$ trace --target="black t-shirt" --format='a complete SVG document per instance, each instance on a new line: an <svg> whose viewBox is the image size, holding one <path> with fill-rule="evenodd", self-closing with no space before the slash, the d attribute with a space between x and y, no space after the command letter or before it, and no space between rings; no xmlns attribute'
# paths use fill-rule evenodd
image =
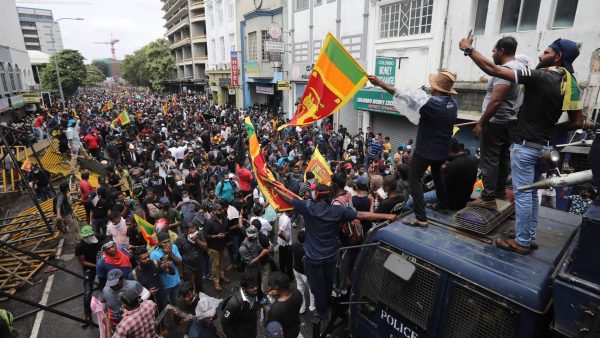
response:
<svg viewBox="0 0 600 338"><path fill-rule="evenodd" d="M112 204L109 200L104 198L100 198L96 204L92 209L94 218L104 218L108 217L108 212L110 208L111 210Z"/></svg>
<svg viewBox="0 0 600 338"><path fill-rule="evenodd" d="M375 211L375 213L391 213L392 209L398 204L404 201L404 199L402 196L398 195L398 196L389 197L381 201L378 207Z"/></svg>
<svg viewBox="0 0 600 338"><path fill-rule="evenodd" d="M354 208L358 211L366 211L366 212L370 211L370 200L368 196L352 196L352 204ZM372 226L372 221L361 220L361 224L363 225L363 229L366 233Z"/></svg>
<svg viewBox="0 0 600 338"><path fill-rule="evenodd" d="M142 246L146 245L146 242L141 233L139 229L128 228L127 231L127 235L129 239L129 244L133 246Z"/></svg>
<svg viewBox="0 0 600 338"><path fill-rule="evenodd" d="M448 199L448 208L451 210L459 210L465 207L470 198L472 192L472 188L476 180L477 174L477 164L475 158L462 153L449 161L443 173L447 191Z"/></svg>
<svg viewBox="0 0 600 338"><path fill-rule="evenodd" d="M160 262L156 260L151 260L148 268L142 270L139 264L130 275L130 279L136 280L144 287L149 290L153 288L161 288L161 284L160 275L163 271L160 267Z"/></svg>
<svg viewBox="0 0 600 338"><path fill-rule="evenodd" d="M304 247L305 246L301 243L294 241L291 247L292 251L293 259L293 269L302 274L304 274L304 267L303 258L305 254Z"/></svg>
<svg viewBox="0 0 600 338"><path fill-rule="evenodd" d="M228 230L228 226L226 222L218 222L213 219L209 219L211 220L207 220L203 229L205 239L206 237L208 247L209 249L218 250L222 250L225 246L227 238L211 238L211 236L216 234L223 233L227 234Z"/></svg>
<svg viewBox="0 0 600 338"><path fill-rule="evenodd" d="M78 257L84 255L86 261L92 263L96 264L98 254L101 249L103 243L99 239L98 243L90 244L85 243L82 239L76 246L75 251L75 256ZM84 270L95 270L95 268L84 267Z"/></svg>
<svg viewBox="0 0 600 338"><path fill-rule="evenodd" d="M270 308L268 316L267 324L275 321L279 322L282 326L285 338L294 338L298 337L300 330L300 322L299 313L303 300L302 294L295 288L291 290L292 294L290 298L286 301L281 302L277 301Z"/></svg>
<svg viewBox="0 0 600 338"><path fill-rule="evenodd" d="M519 142L526 140L538 143L543 143L552 139L556 131L556 124L562 113L562 108L563 96L561 93L561 84L563 76L562 71L544 69L536 70L525 69L523 70L516 70L516 82L525 86L523 102L518 113L517 125L514 131L514 141Z"/></svg>

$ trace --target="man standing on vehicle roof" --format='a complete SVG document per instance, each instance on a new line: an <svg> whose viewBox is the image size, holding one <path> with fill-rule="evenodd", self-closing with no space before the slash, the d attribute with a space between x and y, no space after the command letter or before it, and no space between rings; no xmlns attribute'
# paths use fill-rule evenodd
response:
<svg viewBox="0 0 600 338"><path fill-rule="evenodd" d="M326 320L329 314L329 300L334 282L335 267L337 252L340 246L339 239L340 225L344 222L348 222L356 219L375 221L380 220L394 220L397 216L393 214L377 214L370 212L357 211L353 209L331 204L333 198L333 194L329 185L319 184L315 187L314 200L301 200L294 197L286 191L280 189L276 186L271 185L283 199L291 203L295 211L301 214L304 218L306 235L305 242L305 250L304 267L308 282L315 298L316 316L317 321Z"/></svg>
<svg viewBox="0 0 600 338"><path fill-rule="evenodd" d="M514 70L494 64L473 48L473 38L470 36L460 41L459 48L477 64L486 74L525 85L525 93L523 103L519 111L516 128L513 137L513 147L511 151L512 174L516 208L515 226L516 238L506 240L498 239L495 244L503 249L527 255L538 246L535 242L539 207L537 189L526 191L518 191L519 187L533 183L541 174L541 161L544 151L550 149L549 141L555 134L557 130L570 130L587 127L589 123L583 120L580 90L572 73L574 72L572 64L579 54L579 49L574 41L559 38L550 44L539 57L539 63L535 70L526 69ZM570 121L556 125L563 111L567 111Z"/></svg>

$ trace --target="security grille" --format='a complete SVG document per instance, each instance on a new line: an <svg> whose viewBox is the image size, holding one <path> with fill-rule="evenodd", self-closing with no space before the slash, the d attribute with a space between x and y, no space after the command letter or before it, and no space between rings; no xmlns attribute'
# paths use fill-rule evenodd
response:
<svg viewBox="0 0 600 338"><path fill-rule="evenodd" d="M417 268L410 281L404 281L383 267L385 261L392 251L383 247L377 247L370 250L362 268L364 277L360 280L358 292L359 299L364 300L365 298L371 301L388 307L425 330L430 327L440 276L435 267L425 265L426 263L412 257L408 258Z"/></svg>
<svg viewBox="0 0 600 338"><path fill-rule="evenodd" d="M497 205L497 209L490 209L481 207L469 206L466 207L455 214L453 225L460 228L480 234L487 234L496 228L501 223L509 217L514 211L514 205L508 201L500 200L496 200Z"/></svg>
<svg viewBox="0 0 600 338"><path fill-rule="evenodd" d="M448 311L449 313L444 336L450 338L456 337L459 338L506 338L514 336L519 312L496 300L482 294L462 284L455 283L453 288L450 305Z"/></svg>

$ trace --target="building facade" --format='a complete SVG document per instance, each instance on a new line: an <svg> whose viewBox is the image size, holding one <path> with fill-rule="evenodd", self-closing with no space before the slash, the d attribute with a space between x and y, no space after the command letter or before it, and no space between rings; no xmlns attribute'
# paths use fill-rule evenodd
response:
<svg viewBox="0 0 600 338"><path fill-rule="evenodd" d="M171 43L170 48L176 63L176 80L172 81L172 84L179 85L181 91L194 89L195 90L204 91L208 82L207 76L205 72L208 59L206 28L205 4L203 0L160 0L164 2L162 9L165 13L163 17L166 22L164 26L167 30L164 37Z"/></svg>
<svg viewBox="0 0 600 338"><path fill-rule="evenodd" d="M237 29L239 20L236 14L236 0L205 0L208 55L208 61L206 71L209 81L211 96L215 104L230 104L242 107L242 99L239 75L240 70L238 60L240 52L239 48L238 39L239 34ZM232 70L232 62L235 69Z"/></svg>
<svg viewBox="0 0 600 338"><path fill-rule="evenodd" d="M44 53L52 55L63 50L63 43L61 34L59 24L54 22L53 14L51 10L31 8L21 7L17 7L18 17L26 49L31 50L40 51Z"/></svg>
<svg viewBox="0 0 600 338"><path fill-rule="evenodd" d="M31 86L34 85L32 68L21 30L16 5L14 0L7 0L5 1L0 1L0 13L3 13L3 19L0 25L0 115L9 110L18 111L22 109L25 104L22 94L28 91Z"/></svg>
<svg viewBox="0 0 600 338"><path fill-rule="evenodd" d="M255 1L237 1L236 6L236 12L239 19L238 30L240 39L239 43L240 51L238 63L240 63L241 88L244 108L255 104L265 104L283 109L285 105L284 96L282 91L277 90L277 84L283 80L283 61L286 27L285 0L257 0Z"/></svg>

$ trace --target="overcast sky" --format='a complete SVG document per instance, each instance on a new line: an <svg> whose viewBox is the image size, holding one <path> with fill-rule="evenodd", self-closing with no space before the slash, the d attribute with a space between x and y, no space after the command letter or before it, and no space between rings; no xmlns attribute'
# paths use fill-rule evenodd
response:
<svg viewBox="0 0 600 338"><path fill-rule="evenodd" d="M151 41L162 37L165 32L162 8L163 3L159 0L68 0L77 3L93 3L91 4L44 4L22 3L17 2L17 6L49 9L53 11L54 20L64 17L81 17L85 21L60 20L60 27L63 40L64 48L79 50L86 59L86 63L90 63L92 59L111 58L110 45L94 44L94 42L109 41L111 32L115 38L121 40L116 45L116 55L119 60Z"/></svg>

